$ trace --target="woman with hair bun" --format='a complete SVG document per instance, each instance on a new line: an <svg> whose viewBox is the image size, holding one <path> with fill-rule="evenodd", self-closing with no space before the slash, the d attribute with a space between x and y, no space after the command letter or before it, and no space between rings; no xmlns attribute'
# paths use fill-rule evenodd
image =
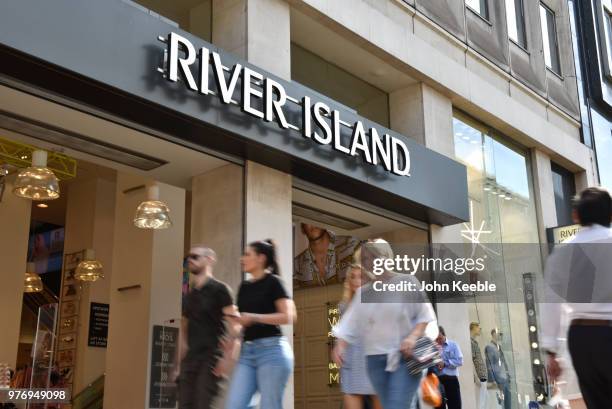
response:
<svg viewBox="0 0 612 409"><path fill-rule="evenodd" d="M293 368L293 353L288 341L282 334L280 325L291 324L295 319L295 307L280 278L275 246L271 239L249 243L241 260L243 270L251 275L241 283L237 297L237 303L240 315L235 318L243 327L243 340L238 363L234 372L226 403L226 409L247 409L255 406L253 399L257 391L260 395L259 407L267 409L282 409L283 393Z"/></svg>

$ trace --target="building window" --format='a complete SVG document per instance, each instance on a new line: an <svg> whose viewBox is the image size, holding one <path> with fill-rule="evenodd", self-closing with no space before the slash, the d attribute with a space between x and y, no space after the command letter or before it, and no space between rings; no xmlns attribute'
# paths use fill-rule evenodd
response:
<svg viewBox="0 0 612 409"><path fill-rule="evenodd" d="M562 167L554 163L551 163L552 176L553 180L553 187L555 199L555 205L557 217L557 225L563 226L573 224L572 219L572 199L576 193L575 181L573 173Z"/></svg>
<svg viewBox="0 0 612 409"><path fill-rule="evenodd" d="M600 26L600 34L601 40L600 40L604 70L608 80L612 80L612 69L611 71L612 63L612 0L603 0L601 3L601 7L600 11L602 17L598 23Z"/></svg>
<svg viewBox="0 0 612 409"><path fill-rule="evenodd" d="M390 126L389 113L389 97L388 93L354 75L292 42L291 47L291 75L292 79L327 96L332 99L353 109L360 115L386 127Z"/></svg>
<svg viewBox="0 0 612 409"><path fill-rule="evenodd" d="M543 41L543 47L545 63L548 68L557 74L561 75L558 45L555 19L555 15L553 11L542 3L540 3L540 13Z"/></svg>
<svg viewBox="0 0 612 409"><path fill-rule="evenodd" d="M525 20L524 12L523 0L506 0L506 8L508 31L509 38L525 49L526 47Z"/></svg>
<svg viewBox="0 0 612 409"><path fill-rule="evenodd" d="M523 295L525 273L532 272L540 276L542 269L539 245L526 246L525 243L539 243L539 236L529 154L527 150L510 142L507 137L463 114L456 111L453 118L455 158L466 166L468 187L470 220L462 225L462 236L466 243L476 243L479 248L488 249L487 272L496 274L501 289L494 300L476 294L466 305L471 322L479 322L482 329L481 346L488 341L492 329L496 329L503 334L504 341L499 344L504 354L506 370L509 374L508 391L511 397L533 395L534 378L530 359L526 359L525 355L514 351L528 351L531 347L525 334L531 318L526 313L525 305L517 302Z"/></svg>
<svg viewBox="0 0 612 409"><path fill-rule="evenodd" d="M486 19L488 19L488 13L487 0L465 0L465 4L471 9L481 16L482 17Z"/></svg>

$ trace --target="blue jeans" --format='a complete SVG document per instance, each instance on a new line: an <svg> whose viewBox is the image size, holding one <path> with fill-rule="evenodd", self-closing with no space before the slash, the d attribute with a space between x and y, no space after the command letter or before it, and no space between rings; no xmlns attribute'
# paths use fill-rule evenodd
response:
<svg viewBox="0 0 612 409"><path fill-rule="evenodd" d="M413 375L409 372L404 359L402 359L397 369L393 372L389 372L385 371L387 363L387 355L367 355L367 370L369 378L384 409L409 409L413 408L416 402L422 374Z"/></svg>
<svg viewBox="0 0 612 409"><path fill-rule="evenodd" d="M234 371L226 402L226 409L244 409L253 408L258 405L254 396L258 390L261 398L259 407L267 409L282 409L283 393L288 380L293 368L293 353L289 344L285 337L268 337L244 342L242 346L239 361Z"/></svg>

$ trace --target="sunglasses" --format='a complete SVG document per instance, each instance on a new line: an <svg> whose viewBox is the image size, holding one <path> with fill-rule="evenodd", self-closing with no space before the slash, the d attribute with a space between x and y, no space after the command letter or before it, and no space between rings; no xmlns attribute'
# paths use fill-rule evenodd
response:
<svg viewBox="0 0 612 409"><path fill-rule="evenodd" d="M194 254L189 254L185 257L189 260L194 260L194 261L198 260L200 257L204 257L202 255Z"/></svg>

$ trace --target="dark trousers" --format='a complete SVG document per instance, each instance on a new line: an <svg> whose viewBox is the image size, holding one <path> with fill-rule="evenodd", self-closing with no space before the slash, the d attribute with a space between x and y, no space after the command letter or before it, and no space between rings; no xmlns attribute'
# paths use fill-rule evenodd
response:
<svg viewBox="0 0 612 409"><path fill-rule="evenodd" d="M460 387L458 379L456 376L440 375L439 378L440 382L444 389L445 400L444 398L442 405L435 409L462 409L461 400Z"/></svg>
<svg viewBox="0 0 612 409"><path fill-rule="evenodd" d="M181 362L181 371L178 384L179 396L179 409L210 409L219 391L219 384L221 379L212 374L213 369L217 362L218 358L212 354L212 356L194 357L188 357Z"/></svg>
<svg viewBox="0 0 612 409"><path fill-rule="evenodd" d="M584 400L588 409L607 409L611 408L610 399L610 392L612 388L612 373L610 366L612 359L612 351L610 347L612 343L612 327L584 326L573 325L569 328L568 343L573 365L577 375Z"/></svg>

